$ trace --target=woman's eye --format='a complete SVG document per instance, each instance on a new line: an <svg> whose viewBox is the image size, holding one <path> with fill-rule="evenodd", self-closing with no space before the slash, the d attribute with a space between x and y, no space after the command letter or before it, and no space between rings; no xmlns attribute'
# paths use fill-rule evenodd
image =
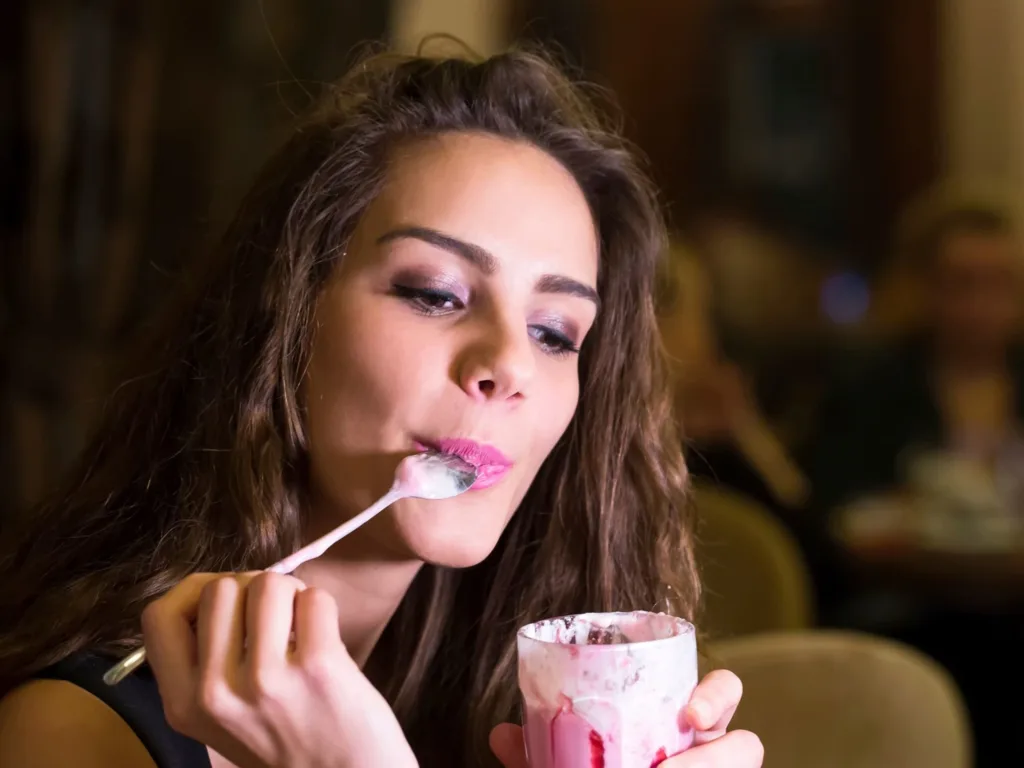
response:
<svg viewBox="0 0 1024 768"><path fill-rule="evenodd" d="M392 287L392 294L408 303L417 311L425 315L446 315L466 308L465 302L457 296L446 291L428 288L415 288L407 285L395 284ZM579 352L578 346L565 334L548 326L532 325L527 328L530 335L546 354L556 357L572 355Z"/></svg>
<svg viewBox="0 0 1024 768"><path fill-rule="evenodd" d="M552 329L541 326L530 326L530 333L545 352L557 357L575 354L579 353L579 348L573 341L563 334Z"/></svg>
<svg viewBox="0 0 1024 768"><path fill-rule="evenodd" d="M444 314L464 308L463 302L456 296L447 292L423 288L414 288L395 284L392 289L394 294L411 304L414 308L426 314Z"/></svg>

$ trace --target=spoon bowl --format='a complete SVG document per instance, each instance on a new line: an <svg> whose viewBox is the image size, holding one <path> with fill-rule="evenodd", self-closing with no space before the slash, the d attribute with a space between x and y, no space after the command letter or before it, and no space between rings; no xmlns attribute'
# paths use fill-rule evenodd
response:
<svg viewBox="0 0 1024 768"><path fill-rule="evenodd" d="M478 477L476 468L461 458L452 454L430 450L425 452L409 456L402 460L397 470L395 487L402 487L406 492L406 497L412 497L433 500L448 499L459 495L469 489Z"/></svg>

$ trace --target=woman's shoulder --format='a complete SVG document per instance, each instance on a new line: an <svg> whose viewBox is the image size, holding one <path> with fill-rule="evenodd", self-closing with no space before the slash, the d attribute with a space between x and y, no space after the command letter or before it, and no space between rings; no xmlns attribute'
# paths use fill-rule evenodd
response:
<svg viewBox="0 0 1024 768"><path fill-rule="evenodd" d="M28 768L53 768L70 765L92 768L119 765L135 768L156 768L156 764L143 744L131 728L112 708L88 691L69 681L57 679L34 679L24 683L0 699L0 765L16 765Z"/></svg>
<svg viewBox="0 0 1024 768"><path fill-rule="evenodd" d="M112 662L111 658L83 652L75 654L42 671L0 700L0 765L53 766L73 765L90 766L122 765L137 768L180 768L210 765L206 747L174 731L167 723L156 682L146 666L116 686L107 686L101 678Z"/></svg>

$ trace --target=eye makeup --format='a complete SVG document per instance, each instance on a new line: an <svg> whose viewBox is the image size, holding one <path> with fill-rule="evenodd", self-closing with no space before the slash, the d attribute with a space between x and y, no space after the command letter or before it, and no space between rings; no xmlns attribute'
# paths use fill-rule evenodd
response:
<svg viewBox="0 0 1024 768"><path fill-rule="evenodd" d="M531 320L529 327L530 334L545 351L556 356L575 354L579 352L579 339L580 333L577 325L563 317L548 315Z"/></svg>
<svg viewBox="0 0 1024 768"><path fill-rule="evenodd" d="M411 268L397 271L390 279L389 293L407 303L414 311L429 317L451 316L471 308L474 293L459 279L451 274L425 269ZM581 333L578 324L559 314L543 313L527 319L527 332L541 350L552 357L560 357L578 353Z"/></svg>
<svg viewBox="0 0 1024 768"><path fill-rule="evenodd" d="M466 308L470 299L470 291L457 279L450 275L433 273L416 270L407 270L396 273L391 279L390 293L409 302L413 307L427 314L443 314Z"/></svg>

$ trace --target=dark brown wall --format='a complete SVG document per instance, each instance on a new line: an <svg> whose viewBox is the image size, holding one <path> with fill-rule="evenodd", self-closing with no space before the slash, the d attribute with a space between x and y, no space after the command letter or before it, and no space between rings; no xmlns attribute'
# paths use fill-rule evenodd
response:
<svg viewBox="0 0 1024 768"><path fill-rule="evenodd" d="M940 165L939 80L939 0L811 0L803 4L775 4L753 0L596 0L576 13L587 40L580 55L591 75L614 90L627 115L626 131L649 156L656 179L676 219L684 223L689 215L704 208L725 205L745 206L741 191L727 188L717 155L724 126L720 116L722 15L770 26L802 25L817 28L836 52L840 76L835 96L844 115L842 129L848 172L844 191L849 219L847 247L851 258L870 267L885 253L892 224L907 199L934 177ZM558 29L566 29L566 3L553 0L514 0L512 28L560 39ZM558 24L544 23L557 17Z"/></svg>
<svg viewBox="0 0 1024 768"><path fill-rule="evenodd" d="M715 0L688 0L684 2L669 2L665 0L600 0L598 14L593 23L594 68L601 79L614 90L627 116L626 132L649 156L655 178L674 212L683 212L701 203L702 191L698 185L703 126L702 106L706 99L711 55L707 33Z"/></svg>
<svg viewBox="0 0 1024 768"><path fill-rule="evenodd" d="M851 59L856 108L853 126L855 165L864 171L857 179L856 197L864 246L874 254L874 261L882 260L889 249L892 228L903 206L919 191L937 177L941 166L941 117L940 6L937 0L873 0L861 3L850 0L855 38Z"/></svg>

